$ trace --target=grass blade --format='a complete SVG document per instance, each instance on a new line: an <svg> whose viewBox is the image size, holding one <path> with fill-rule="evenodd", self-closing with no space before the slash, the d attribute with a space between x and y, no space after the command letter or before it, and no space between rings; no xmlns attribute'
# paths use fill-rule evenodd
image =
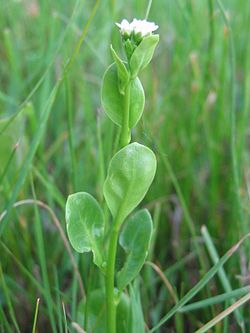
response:
<svg viewBox="0 0 250 333"><path fill-rule="evenodd" d="M245 303L250 300L250 293L249 293L243 297L218 315L206 324L201 328L194 333L203 333L207 332L207 331L218 323L223 319L233 312Z"/></svg>
<svg viewBox="0 0 250 333"><path fill-rule="evenodd" d="M35 135L33 139L25 161L22 166L11 196L6 208L7 212L7 216L0 226L0 236L1 236L7 224L10 210L16 200L18 194L26 178L38 147L41 140L45 131L47 122L54 103L60 87L65 78L65 74L67 74L71 68L79 51L88 31L90 25L94 17L99 6L100 0L97 0L94 6L86 24L78 41L76 47L75 47L69 60L65 67L64 72L60 79L56 83L42 111L41 116L39 123L40 124Z"/></svg>
<svg viewBox="0 0 250 333"><path fill-rule="evenodd" d="M39 307L40 299L38 298L36 303L36 307L35 312L33 324L32 333L36 333L36 330L37 320Z"/></svg>
<svg viewBox="0 0 250 333"><path fill-rule="evenodd" d="M245 287L233 290L230 292L224 293L201 301L195 302L191 304L185 306L180 309L179 312L187 312L196 310L200 310L202 308L206 307L233 299L244 295L249 292L250 292L250 285Z"/></svg>
<svg viewBox="0 0 250 333"><path fill-rule="evenodd" d="M206 226L202 226L201 231L202 234L209 253L212 260L214 264L219 261L219 257L210 235ZM232 287L223 267L218 270L218 276L223 286L224 290L228 293L232 292ZM237 309L235 312L236 319L238 324L244 332L244 319L240 312ZM231 301L234 302L234 300Z"/></svg>
<svg viewBox="0 0 250 333"><path fill-rule="evenodd" d="M10 297L8 287L7 287L3 273L1 263L0 266L0 281L2 282L2 286L3 290L6 300L7 305L9 312L10 317L13 323L15 328L18 333L21 333L19 326L16 319L14 310Z"/></svg>
<svg viewBox="0 0 250 333"><path fill-rule="evenodd" d="M180 301L161 319L158 324L149 331L150 333L154 332L160 327L167 321L171 318L190 300L209 282L218 271L228 260L238 249L243 242L249 237L250 237L250 234L248 234L244 237L228 251L227 251L225 255L221 257L219 261L207 272L204 276Z"/></svg>

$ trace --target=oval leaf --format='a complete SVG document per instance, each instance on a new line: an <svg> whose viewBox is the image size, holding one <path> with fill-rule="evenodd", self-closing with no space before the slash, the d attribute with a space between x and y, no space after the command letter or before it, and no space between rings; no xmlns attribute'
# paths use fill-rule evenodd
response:
<svg viewBox="0 0 250 333"><path fill-rule="evenodd" d="M119 82L117 70L115 64L112 64L106 71L104 75L102 86L102 103L105 111L109 118L116 124L120 126L122 125L123 114L124 108L124 95L120 93L119 88ZM131 87L130 90L130 103L129 126L130 128L134 127L140 119L143 112L145 100L144 91L140 81L137 77L136 79L130 82Z"/></svg>
<svg viewBox="0 0 250 333"><path fill-rule="evenodd" d="M159 35L151 35L144 38L143 39L139 45L134 51L132 55L130 60L130 64L131 74L133 78L137 76L139 72L145 68L148 65L152 58L156 47L159 41Z"/></svg>
<svg viewBox="0 0 250 333"><path fill-rule="evenodd" d="M67 231L70 242L72 246L76 251L80 253L92 251L94 258L94 262L97 266L101 267L103 262L101 246L102 246L104 231L104 218L102 210L99 205L95 198L94 198L89 194L85 192L79 192L69 196L67 200L66 207L66 215Z"/></svg>
<svg viewBox="0 0 250 333"><path fill-rule="evenodd" d="M146 194L154 178L156 170L156 158L153 152L149 148L137 143L132 143L123 148L113 156L110 163L107 177L104 183L104 196L108 206L114 218L116 218L119 211L119 215L120 223L122 223L129 213L139 204Z"/></svg>
<svg viewBox="0 0 250 333"><path fill-rule="evenodd" d="M127 255L124 265L120 272L118 272L117 281L118 289L122 291L137 275L141 269L145 261L146 257L148 253L150 242L153 230L153 224L150 213L145 209L139 211L129 218L124 227L120 235L119 242L122 247L125 251Z"/></svg>

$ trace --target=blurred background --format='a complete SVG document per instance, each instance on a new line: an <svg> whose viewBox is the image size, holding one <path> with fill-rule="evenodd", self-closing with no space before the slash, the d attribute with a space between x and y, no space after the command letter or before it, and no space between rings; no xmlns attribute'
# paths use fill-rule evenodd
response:
<svg viewBox="0 0 250 333"><path fill-rule="evenodd" d="M38 0L0 0L0 266L0 332L31 332L37 299L40 298L37 332L64 332L67 317L69 332L79 332L70 323L79 321L77 307L81 297L81 288L94 288L99 282L89 255L78 256L69 246L65 237L65 224L64 213L67 196L75 191L88 191L103 204L102 185L117 135L117 129L102 111L100 92L103 73L112 60L110 50L111 43L124 59L119 31L114 23L123 19L144 18L149 1L93 0ZM156 179L141 206L149 208L154 217L155 234L149 257L166 276L179 299L183 296L213 264L205 245L200 229L205 225L220 256L249 231L249 195L250 167L249 155L250 69L250 1L225 0L220 2L225 8L224 12L215 0L154 0L148 18L159 25L160 42L151 65L140 76L147 96L143 118L133 133L133 140L149 146L157 154L158 166ZM163 282L151 268L147 267L142 272L139 286L146 325L151 328L175 303ZM223 303L183 314L163 325L157 332L193 332L226 307ZM249 240L225 267L225 273L233 288L239 288L249 284ZM214 278L195 300L200 300L225 291L220 279ZM221 322L213 332L240 332L235 316L230 316L227 322ZM86 36L67 73L63 76L63 71L84 29ZM249 332L249 311L246 307L241 313ZM82 279L82 287L74 262Z"/></svg>

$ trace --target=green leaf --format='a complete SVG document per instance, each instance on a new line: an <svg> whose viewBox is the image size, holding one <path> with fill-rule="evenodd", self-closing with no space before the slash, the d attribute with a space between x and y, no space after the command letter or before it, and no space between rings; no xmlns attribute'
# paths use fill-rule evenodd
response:
<svg viewBox="0 0 250 333"><path fill-rule="evenodd" d="M129 72L128 72L126 67L124 63L117 54L111 44L110 48L111 48L112 55L116 65L118 74L119 84L119 92L123 95L125 94L125 90L130 78Z"/></svg>
<svg viewBox="0 0 250 333"><path fill-rule="evenodd" d="M131 74L132 78L136 77L140 71L142 71L150 62L153 56L156 47L159 41L159 35L150 35L142 39L141 43L139 45L134 51L132 55L130 60L130 64Z"/></svg>
<svg viewBox="0 0 250 333"><path fill-rule="evenodd" d="M140 298L140 291L139 284L137 280L136 279L134 285L130 284L129 290L131 306L130 306L129 327L128 333L145 333L145 325L142 306Z"/></svg>
<svg viewBox="0 0 250 333"><path fill-rule="evenodd" d="M105 199L110 210L114 218L119 218L121 224L128 215L142 200L146 194L154 178L156 170L156 158L153 152L149 148L137 143L132 143L123 148L115 154L111 160L108 170L108 174L104 184L104 188L103 190Z"/></svg>
<svg viewBox="0 0 250 333"><path fill-rule="evenodd" d="M144 209L139 211L130 217L126 223L120 235L119 242L122 247L125 251L127 255L127 257L123 267L117 276L117 281L118 289L122 291L137 275L141 269L144 263L148 253L151 238L153 230L153 225L152 221L151 216L148 210Z"/></svg>
<svg viewBox="0 0 250 333"><path fill-rule="evenodd" d="M79 253L88 252L92 251L94 258L94 262L97 266L101 267L103 263L102 252L101 246L102 247L104 231L104 218L102 210L99 205L97 201L89 194L85 192L79 192L69 196L67 200L66 207L66 215L67 231L69 239L73 248Z"/></svg>
<svg viewBox="0 0 250 333"><path fill-rule="evenodd" d="M108 117L116 124L120 126L122 125L123 116L124 110L124 100L125 96L119 92L119 82L117 70L116 65L112 64L113 65L109 66L104 75L102 87L102 101L103 107ZM141 83L138 77L130 82L130 102L129 127L131 128L135 126L141 117L144 107L145 100L144 91Z"/></svg>
<svg viewBox="0 0 250 333"><path fill-rule="evenodd" d="M78 307L78 321L82 326L82 323L86 321L83 314L86 313L87 315L87 324L85 328L87 332L106 333L106 316L105 291L102 289L96 289L98 290L91 291L88 295L87 303L85 300L81 301ZM117 332L121 333L125 333L129 332L128 327L128 321L130 310L130 300L126 294L122 293L119 304L117 306L117 315L116 320L117 328Z"/></svg>

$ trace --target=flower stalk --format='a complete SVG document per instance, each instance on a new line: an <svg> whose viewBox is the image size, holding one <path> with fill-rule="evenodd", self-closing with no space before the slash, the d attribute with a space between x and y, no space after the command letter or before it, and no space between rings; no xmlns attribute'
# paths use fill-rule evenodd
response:
<svg viewBox="0 0 250 333"><path fill-rule="evenodd" d="M114 224L111 233L109 242L108 255L107 267L106 274L106 296L107 318L107 332L116 333L116 306L117 308L115 293L115 266L117 249L119 233L120 227L123 222L120 217L118 212L117 218L114 219Z"/></svg>
<svg viewBox="0 0 250 333"><path fill-rule="evenodd" d="M117 249L117 245L119 233L119 230L114 228L111 233L110 237L108 253L108 257L106 275L106 297L107 319L107 332L112 333L116 333L116 312L115 291L114 287L115 269L115 264Z"/></svg>
<svg viewBox="0 0 250 333"><path fill-rule="evenodd" d="M111 50L117 67L117 73L119 80L119 89L122 96L122 100L123 102L120 141L120 147L122 148L128 145L131 139L130 116L132 116L131 101L131 87L132 79L130 62L137 47L142 43L144 38L151 35L159 27L152 22L148 22L145 20L138 20L134 19L130 24L127 20L123 20L120 24L116 23L120 30L122 36L125 52L127 56L128 66L124 69L124 65L122 61L111 46ZM115 220L112 228L109 243L106 279L106 296L107 318L107 332L112 333L117 333L116 322L116 313L115 290L115 263L117 250L119 231L120 227L123 223L118 216ZM146 55L149 55L149 62L152 57L154 49L157 43L153 42L153 47L149 43L149 50L148 54L143 50L144 54L137 54L139 58ZM137 73L143 68L137 67L139 68L131 68ZM121 86L125 86L124 91L121 90ZM133 80L137 78L136 74ZM145 66L149 63L146 63Z"/></svg>
<svg viewBox="0 0 250 333"><path fill-rule="evenodd" d="M156 158L153 152L147 147L135 142L131 143L131 129L136 126L142 115L145 101L144 91L138 75L150 62L159 39L158 35L151 34L159 27L152 22L134 19L130 24L126 19L117 24L120 30L124 49L127 56L127 61L123 61L111 45L111 50L114 61L105 72L102 85L102 104L106 113L111 120L121 128L120 141L120 150L114 155L110 161L106 179L103 186L103 195L113 218L111 226L106 223L103 209L94 197L85 192L75 193L69 196L66 205L66 217L68 237L75 250L80 253L92 251L93 255L93 262L105 276L105 311L99 315L106 323L106 333L127 333L131 327L131 311L129 302L122 303L127 296L124 291L131 282L136 278L146 259L153 230L153 225L150 213L145 209L139 210L131 216L130 215L143 199L147 192L154 178L156 170ZM116 262L118 239L120 244L127 256L120 271L116 271ZM86 307L90 304L103 297L103 289L96 289L89 294L90 302L86 302ZM122 317L127 319L122 325L116 320L118 311L122 313ZM91 327L91 321L87 328L96 332L104 327ZM104 245L108 239L108 250ZM102 321L99 325L103 325Z"/></svg>

